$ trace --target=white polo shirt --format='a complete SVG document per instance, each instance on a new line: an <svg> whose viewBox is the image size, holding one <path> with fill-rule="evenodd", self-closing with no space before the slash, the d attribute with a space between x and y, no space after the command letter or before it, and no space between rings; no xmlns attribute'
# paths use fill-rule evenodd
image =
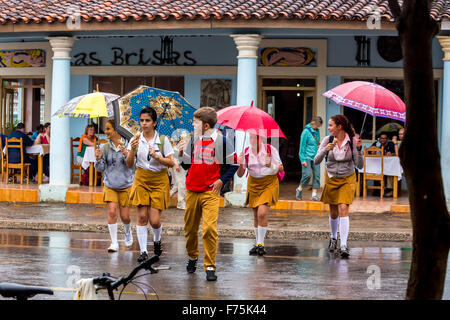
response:
<svg viewBox="0 0 450 320"><path fill-rule="evenodd" d="M156 154L163 158L160 148L161 141L160 140L159 133L156 131L154 137L147 142L147 141L142 133L140 137L137 153L136 167L152 171L160 171L168 167L162 164L157 160L150 156L150 162L148 159L149 147L155 149ZM164 142L164 158L174 154L174 151L170 142L170 141L166 135ZM131 142L128 146L128 150L131 150Z"/></svg>
<svg viewBox="0 0 450 320"><path fill-rule="evenodd" d="M249 153L248 160L249 163L244 164L244 168L248 169L248 174L255 178L261 178L270 175L275 175L278 171L278 166L282 164L278 151L275 147L269 145L271 149L271 158L272 167L265 167L265 160L267 155L267 151L265 145L261 145L259 152L256 156L251 149L253 147L249 146L248 153Z"/></svg>

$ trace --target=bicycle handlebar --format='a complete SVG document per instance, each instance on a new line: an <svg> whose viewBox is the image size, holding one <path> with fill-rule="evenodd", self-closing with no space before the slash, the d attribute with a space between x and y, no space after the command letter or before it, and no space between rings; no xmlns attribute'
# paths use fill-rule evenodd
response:
<svg viewBox="0 0 450 320"><path fill-rule="evenodd" d="M115 290L121 285L130 281L140 270L144 269L148 270L152 273L156 273L158 271L151 266L156 262L159 261L159 256L153 254L153 256L139 264L138 266L134 268L128 276L124 277L117 278L111 277L109 273L103 273L103 275L93 279L94 284L98 285L102 288L106 288L109 292Z"/></svg>

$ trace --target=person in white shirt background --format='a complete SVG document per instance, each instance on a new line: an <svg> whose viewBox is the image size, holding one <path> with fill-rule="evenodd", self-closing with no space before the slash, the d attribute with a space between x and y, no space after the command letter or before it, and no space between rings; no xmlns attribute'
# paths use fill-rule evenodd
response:
<svg viewBox="0 0 450 320"><path fill-rule="evenodd" d="M279 183L277 173L283 171L283 166L277 149L263 141L263 138L254 134L250 134L250 145L239 157L239 168L237 172L238 177L242 177L247 169L248 175L246 202L253 210L254 216L254 227L256 240L256 244L249 252L250 255L257 255L261 256L267 253L264 247L264 242L267 230L268 222L268 214L271 206L275 205L278 200L279 194Z"/></svg>

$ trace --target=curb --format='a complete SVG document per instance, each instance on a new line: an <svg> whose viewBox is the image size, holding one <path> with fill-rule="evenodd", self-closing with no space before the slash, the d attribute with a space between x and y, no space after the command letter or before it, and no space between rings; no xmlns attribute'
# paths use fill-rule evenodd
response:
<svg viewBox="0 0 450 320"><path fill-rule="evenodd" d="M35 222L23 221L0 220L0 229L16 229L46 231L79 232L92 232L109 233L107 224L88 224L61 222L45 222L33 221ZM267 232L266 239L289 240L329 240L329 230L315 230L311 229L299 230L272 230L269 228ZM358 241L412 241L412 232L379 232L357 231L350 231L349 240ZM220 237L235 238L245 238L254 239L254 230L249 228L235 228L219 227L218 230ZM180 225L164 225L162 234L172 236L184 236L184 226ZM123 233L123 227L120 223L117 230ZM135 226L132 226L133 231L135 231Z"/></svg>

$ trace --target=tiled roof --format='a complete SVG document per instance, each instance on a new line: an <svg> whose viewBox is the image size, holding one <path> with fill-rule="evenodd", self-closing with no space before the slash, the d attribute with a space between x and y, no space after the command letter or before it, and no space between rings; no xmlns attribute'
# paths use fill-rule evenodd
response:
<svg viewBox="0 0 450 320"><path fill-rule="evenodd" d="M366 21L377 9L383 21L391 21L392 17L387 0L127 0L4 0L0 0L0 23L62 23L76 11L80 12L81 20L85 22L144 21L167 20L291 20L331 20ZM434 19L439 21L445 18L450 18L450 0L433 0L431 15Z"/></svg>

